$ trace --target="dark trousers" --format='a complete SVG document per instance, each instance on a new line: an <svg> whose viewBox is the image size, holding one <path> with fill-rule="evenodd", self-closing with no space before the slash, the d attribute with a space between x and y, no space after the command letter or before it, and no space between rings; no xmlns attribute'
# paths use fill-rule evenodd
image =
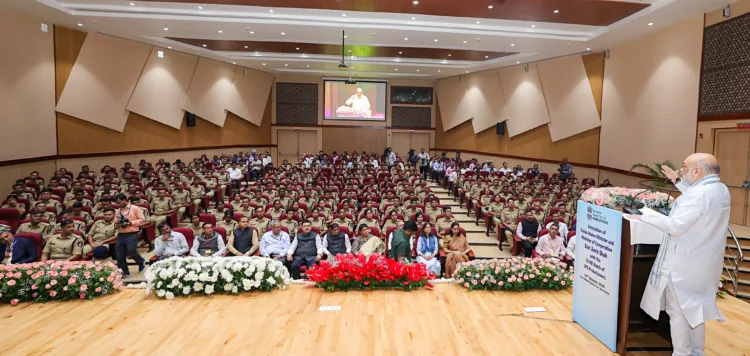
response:
<svg viewBox="0 0 750 356"><path fill-rule="evenodd" d="M424 180L427 180L427 175L429 170L429 166L420 166L420 174L422 174Z"/></svg>
<svg viewBox="0 0 750 356"><path fill-rule="evenodd" d="M523 247L525 257L531 257L534 249L537 245L538 244L538 240L533 243L531 243L527 240L522 240L522 249Z"/></svg>
<svg viewBox="0 0 750 356"><path fill-rule="evenodd" d="M145 261L140 255L137 250L138 237L139 233L137 232L130 233L120 233L118 234L115 247L117 259L117 265L123 272L123 274L129 274L129 269L127 263L127 258L128 256L134 259L139 266L145 262Z"/></svg>
<svg viewBox="0 0 750 356"><path fill-rule="evenodd" d="M308 269L312 267L315 263L316 256L294 256L292 263L291 261L290 272L294 279L300 279L300 270L301 266L305 265Z"/></svg>

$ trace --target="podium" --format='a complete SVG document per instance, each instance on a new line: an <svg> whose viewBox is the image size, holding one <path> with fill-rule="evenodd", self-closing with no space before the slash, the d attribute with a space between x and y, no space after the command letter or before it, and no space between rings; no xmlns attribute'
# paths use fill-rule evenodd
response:
<svg viewBox="0 0 750 356"><path fill-rule="evenodd" d="M618 318L616 346L616 353L623 356L629 353L643 351L672 351L671 344L669 318L663 310L658 321L651 318L640 307L640 303L659 249L659 244L639 243L633 244L630 221L623 218L620 263Z"/></svg>

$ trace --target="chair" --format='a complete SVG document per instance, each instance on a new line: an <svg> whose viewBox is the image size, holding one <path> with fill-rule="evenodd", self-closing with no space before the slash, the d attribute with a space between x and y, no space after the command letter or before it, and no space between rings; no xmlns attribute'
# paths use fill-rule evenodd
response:
<svg viewBox="0 0 750 356"><path fill-rule="evenodd" d="M43 248L43 239L41 234L37 233L21 233L15 234L15 238L25 238L33 242L36 249L37 255L37 261L41 260L41 256Z"/></svg>
<svg viewBox="0 0 750 356"><path fill-rule="evenodd" d="M469 253L466 255L468 256L470 260L474 260L476 258L474 253L473 250L469 250ZM464 228L460 227L459 228L459 234L466 236L466 232ZM444 237L450 234L452 229L448 228L447 228L444 233ZM442 252L441 256L441 260L445 255L445 252ZM441 261L441 263L444 268L444 261Z"/></svg>
<svg viewBox="0 0 750 356"><path fill-rule="evenodd" d="M311 229L311 231L317 233L319 236L321 233L318 227L314 226L312 226ZM296 233L298 234L302 233L302 227L299 227Z"/></svg>
<svg viewBox="0 0 750 356"><path fill-rule="evenodd" d="M216 217L212 214L199 214L200 220L203 223L209 223L213 226L216 227Z"/></svg>
<svg viewBox="0 0 750 356"><path fill-rule="evenodd" d="M21 218L20 213L17 209L13 208L0 208L0 219L6 222L8 226L10 226L12 232L15 232L18 228L20 224L20 220Z"/></svg>

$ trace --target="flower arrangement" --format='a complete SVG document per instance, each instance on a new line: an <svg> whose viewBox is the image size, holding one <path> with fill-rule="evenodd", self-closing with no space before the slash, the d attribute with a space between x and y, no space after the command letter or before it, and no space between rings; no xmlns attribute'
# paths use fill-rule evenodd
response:
<svg viewBox="0 0 750 356"><path fill-rule="evenodd" d="M651 208L661 208L670 209L674 201L673 197L665 193L659 192L650 192L641 194L646 189L637 189L618 187L606 187L602 188L589 188L581 195L580 199L589 203L614 209L618 206L632 206L634 199L644 204L644 206Z"/></svg>
<svg viewBox="0 0 750 356"><path fill-rule="evenodd" d="M16 305L21 302L43 302L55 300L62 300L82 299L91 300L96 297L110 294L121 287L121 272L112 262L86 262L48 261L28 264L10 265L0 265L0 301Z"/></svg>
<svg viewBox="0 0 750 356"><path fill-rule="evenodd" d="M273 259L253 256L254 257L174 257L154 263L146 273L146 294L150 294L152 289L156 291L157 296L171 300L176 296L185 296L193 294L209 295L215 293L237 294L246 291L259 290L268 292L275 288L285 289L290 277L288 271L282 262Z"/></svg>
<svg viewBox="0 0 750 356"><path fill-rule="evenodd" d="M479 260L459 264L454 275L457 283L470 290L509 290L522 291L536 289L546 289L557 290L569 288L572 284L574 271L572 267L568 268L564 263L548 259L514 258L507 259Z"/></svg>
<svg viewBox="0 0 750 356"><path fill-rule="evenodd" d="M313 267L306 272L308 278L318 287L328 291L341 290L345 291L352 290L399 289L408 291L423 287L433 288L428 281L436 277L428 271L424 265L419 263L405 264L376 253L367 257L362 254L355 255L351 254L341 254L336 256L336 260L332 263L324 260L318 265Z"/></svg>

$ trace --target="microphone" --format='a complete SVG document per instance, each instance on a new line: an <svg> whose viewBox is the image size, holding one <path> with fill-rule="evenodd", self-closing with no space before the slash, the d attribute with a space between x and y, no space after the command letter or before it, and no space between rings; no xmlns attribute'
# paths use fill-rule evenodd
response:
<svg viewBox="0 0 750 356"><path fill-rule="evenodd" d="M624 207L623 210L627 213L633 215L642 215L642 214L639 209L644 208L645 204L641 202L637 202L636 198L637 198L641 195L647 192L652 191L655 189L655 185L654 187L650 187L637 194L633 198L633 200L630 207Z"/></svg>

